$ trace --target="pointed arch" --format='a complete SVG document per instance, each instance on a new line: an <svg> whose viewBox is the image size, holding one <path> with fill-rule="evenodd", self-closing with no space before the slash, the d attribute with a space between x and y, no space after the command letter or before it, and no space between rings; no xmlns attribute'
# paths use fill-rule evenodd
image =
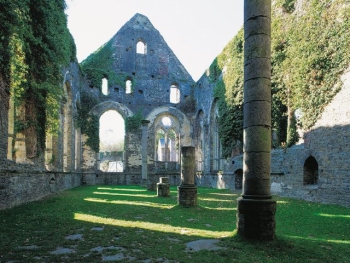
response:
<svg viewBox="0 0 350 263"><path fill-rule="evenodd" d="M211 156L210 169L212 171L219 171L221 168L221 151L222 149L220 140L219 135L219 117L217 101L215 100L212 105L210 117L210 158Z"/></svg>
<svg viewBox="0 0 350 263"><path fill-rule="evenodd" d="M305 185L312 185L317 184L318 178L318 163L314 157L310 155L305 161L304 164L303 183Z"/></svg>

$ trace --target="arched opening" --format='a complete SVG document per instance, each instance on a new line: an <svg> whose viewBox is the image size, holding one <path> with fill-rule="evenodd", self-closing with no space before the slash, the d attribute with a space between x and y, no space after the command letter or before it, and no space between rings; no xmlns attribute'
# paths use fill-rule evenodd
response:
<svg viewBox="0 0 350 263"><path fill-rule="evenodd" d="M155 149L156 151L156 161L167 162L179 162L179 136L175 129L176 125L176 121L169 115L163 115L158 121L156 126L158 127L156 133L155 143L156 143Z"/></svg>
<svg viewBox="0 0 350 263"><path fill-rule="evenodd" d="M180 91L178 87L179 86L173 85L170 88L170 103L174 103L176 104L180 102Z"/></svg>
<svg viewBox="0 0 350 263"><path fill-rule="evenodd" d="M124 168L123 162L124 150L125 126L124 119L117 111L113 110L108 110L101 115L100 120L100 129L99 133L100 141L100 151L99 155L100 165L100 170L104 172L122 172Z"/></svg>
<svg viewBox="0 0 350 263"><path fill-rule="evenodd" d="M218 103L214 102L211 113L210 126L210 132L211 136L210 145L211 167L211 171L219 171L221 168L221 144L218 131L219 129L219 116L217 104Z"/></svg>
<svg viewBox="0 0 350 263"><path fill-rule="evenodd" d="M203 171L204 169L204 134L203 130L204 126L204 114L203 110L200 110L198 113L194 129L196 146L197 148L196 153L197 167L197 171Z"/></svg>
<svg viewBox="0 0 350 263"><path fill-rule="evenodd" d="M132 92L132 83L131 79L127 79L125 85L125 93L127 94L131 94Z"/></svg>
<svg viewBox="0 0 350 263"><path fill-rule="evenodd" d="M108 95L108 80L105 78L103 78L102 81L102 94L104 95Z"/></svg>
<svg viewBox="0 0 350 263"><path fill-rule="evenodd" d="M73 142L72 137L73 139L73 131L72 100L71 88L70 87L69 82L66 82L64 86L65 98L66 98L65 103L63 107L63 170L66 171L70 171L73 169L73 165L72 165L74 149Z"/></svg>
<svg viewBox="0 0 350 263"><path fill-rule="evenodd" d="M318 164L316 160L313 156L309 156L306 160L304 164L304 168L303 183L305 185L310 185L317 184L318 178Z"/></svg>
<svg viewBox="0 0 350 263"><path fill-rule="evenodd" d="M166 161L166 144L165 146L166 139L166 135L163 129L159 129L156 133L156 160L159 161Z"/></svg>
<svg viewBox="0 0 350 263"><path fill-rule="evenodd" d="M137 54L146 54L147 52L147 46L143 41L139 40L136 45L136 50Z"/></svg>
<svg viewBox="0 0 350 263"><path fill-rule="evenodd" d="M168 160L172 162L178 162L179 150L178 137L174 129L170 129L168 133L168 156L169 156Z"/></svg>
<svg viewBox="0 0 350 263"><path fill-rule="evenodd" d="M235 189L238 190L242 189L243 185L243 171L242 169L238 169L234 172L235 178Z"/></svg>

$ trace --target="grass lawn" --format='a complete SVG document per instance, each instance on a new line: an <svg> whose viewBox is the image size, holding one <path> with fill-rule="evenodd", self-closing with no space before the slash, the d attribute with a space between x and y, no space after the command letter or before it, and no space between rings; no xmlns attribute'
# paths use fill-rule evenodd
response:
<svg viewBox="0 0 350 263"><path fill-rule="evenodd" d="M321 263L350 262L350 209L340 206L319 204L284 198L277 198L276 232L277 238L272 242L250 242L240 239L236 234L236 200L241 193L224 190L198 188L198 208L184 208L177 206L177 192L176 187L171 188L171 198L158 198L155 193L138 186L83 186L31 203L0 211L0 262L47 262L168 262L247 262L251 263L270 262L316 262ZM211 247L217 250L204 250L196 251L187 247L188 242L212 238L220 241Z"/></svg>

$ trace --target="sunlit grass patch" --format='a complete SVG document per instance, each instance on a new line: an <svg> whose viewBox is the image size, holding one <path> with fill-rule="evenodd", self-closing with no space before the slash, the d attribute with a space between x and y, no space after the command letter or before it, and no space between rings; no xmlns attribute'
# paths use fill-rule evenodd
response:
<svg viewBox="0 0 350 263"><path fill-rule="evenodd" d="M350 210L344 207L318 204L287 198L277 198L276 229L276 240L272 242L248 242L237 236L236 223L237 198L241 192L197 187L198 206L191 208L183 208L177 204L177 187L171 187L171 196L167 198L157 197L156 191L149 191L139 186L85 186L69 190L48 198L6 210L0 212L0 262L79 262L99 262L118 253L126 255L125 262L156 262L160 258L174 262L274 262L278 263L283 262L348 262L348 250L350 239ZM201 239L220 239L219 245L226 249L215 251L186 252L186 243ZM74 253L59 255L50 254L59 247L74 250ZM67 239L68 236L80 236L78 240ZM35 246L34 250L24 249ZM132 260L128 261L129 255ZM103 252L98 252L98 248Z"/></svg>

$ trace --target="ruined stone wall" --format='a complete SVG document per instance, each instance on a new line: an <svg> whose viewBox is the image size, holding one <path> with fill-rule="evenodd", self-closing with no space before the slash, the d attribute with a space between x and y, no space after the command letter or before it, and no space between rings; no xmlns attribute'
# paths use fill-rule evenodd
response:
<svg viewBox="0 0 350 263"><path fill-rule="evenodd" d="M350 186L350 170L349 166L350 154L350 71L347 71L342 77L343 87L330 103L325 108L321 117L312 128L304 133L304 143L285 149L276 149L271 151L271 193L280 196L296 198L317 202L343 205L350 206L350 198L349 194ZM304 184L304 168L306 160L311 156L316 159L318 166L318 179L316 184ZM233 166L233 170L243 169L243 155L234 158L235 163Z"/></svg>
<svg viewBox="0 0 350 263"><path fill-rule="evenodd" d="M81 185L81 174L77 173L50 172L44 171L33 165L25 164L17 164L11 161L1 160L0 177L0 210L9 208L28 202L38 200L48 195L72 188Z"/></svg>

